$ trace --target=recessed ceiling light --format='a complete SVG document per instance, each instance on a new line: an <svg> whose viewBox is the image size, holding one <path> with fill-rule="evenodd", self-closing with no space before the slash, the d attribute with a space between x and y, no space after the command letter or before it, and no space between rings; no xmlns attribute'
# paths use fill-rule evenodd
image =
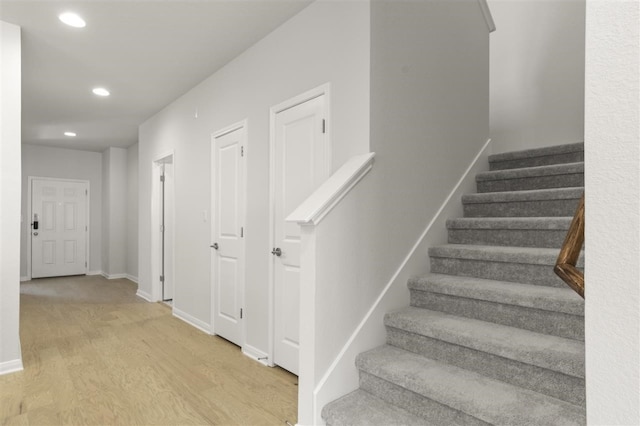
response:
<svg viewBox="0 0 640 426"><path fill-rule="evenodd" d="M70 12L66 12L59 15L59 19L64 23L70 26L78 28L82 28L86 26L86 22L78 15L74 13Z"/></svg>
<svg viewBox="0 0 640 426"><path fill-rule="evenodd" d="M99 96L109 96L110 94L111 93L107 90L103 88L95 88L91 91L93 91L93 93Z"/></svg>
<svg viewBox="0 0 640 426"><path fill-rule="evenodd" d="M64 135L68 137L75 137L76 135L76 133L74 132L64 132Z"/></svg>

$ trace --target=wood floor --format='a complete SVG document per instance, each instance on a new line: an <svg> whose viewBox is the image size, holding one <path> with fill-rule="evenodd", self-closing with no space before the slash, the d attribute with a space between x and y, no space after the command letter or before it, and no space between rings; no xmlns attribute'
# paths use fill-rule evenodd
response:
<svg viewBox="0 0 640 426"><path fill-rule="evenodd" d="M45 425L64 424L87 425L219 425L283 425L287 421L295 425L297 409L297 377L281 369L266 367L240 353L238 348L223 339L208 335L173 317L170 308L162 304L145 302L135 296L136 285L128 280L108 280L96 276L34 280L21 285L21 336L24 371L0 376L0 425Z"/></svg>

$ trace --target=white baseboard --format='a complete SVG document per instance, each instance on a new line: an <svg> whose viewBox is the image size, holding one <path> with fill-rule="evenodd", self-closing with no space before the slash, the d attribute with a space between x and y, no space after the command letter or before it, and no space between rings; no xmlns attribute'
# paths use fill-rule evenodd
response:
<svg viewBox="0 0 640 426"><path fill-rule="evenodd" d="M97 275L103 275L103 272L99 270L95 271L89 271L85 274L88 275L92 276Z"/></svg>
<svg viewBox="0 0 640 426"><path fill-rule="evenodd" d="M125 278L126 278L131 281L137 284L138 284L138 277L130 275L131 274L125 274Z"/></svg>
<svg viewBox="0 0 640 426"><path fill-rule="evenodd" d="M241 349L242 353L246 356L257 361L266 366L273 366L273 364L269 362L268 356L265 352L261 351L254 347L250 345L244 344Z"/></svg>
<svg viewBox="0 0 640 426"><path fill-rule="evenodd" d="M26 276L21 276L20 278L20 282L30 281L30 278Z"/></svg>
<svg viewBox="0 0 640 426"><path fill-rule="evenodd" d="M355 365L355 358L359 353L384 343L386 338L386 332L382 325L384 316L390 309L397 309L399 301L406 300L407 290L407 280L428 261L426 254L430 246L446 242L446 220L451 217L462 217L462 206L460 199L463 194L475 192L475 177L477 173L488 170L488 157L491 152L491 138L482 147L428 224L408 254L345 344L334 361L315 387L313 394L313 417L318 424L324 424L320 416L322 406L358 388L358 375Z"/></svg>
<svg viewBox="0 0 640 426"><path fill-rule="evenodd" d="M17 359L15 360L8 361L2 362L0 364L0 375L8 374L16 372L21 371L23 370L23 366L22 359Z"/></svg>
<svg viewBox="0 0 640 426"><path fill-rule="evenodd" d="M135 295L149 302L153 302L151 295L148 293L139 289L138 289Z"/></svg>
<svg viewBox="0 0 640 426"><path fill-rule="evenodd" d="M105 278L109 280L118 279L127 278L127 274L123 273L113 274L108 274L104 272L99 273Z"/></svg>
<svg viewBox="0 0 640 426"><path fill-rule="evenodd" d="M207 323L196 318L174 307L173 310L173 315L178 318L185 322L202 331L207 334L211 334L210 329L211 331L211 326Z"/></svg>

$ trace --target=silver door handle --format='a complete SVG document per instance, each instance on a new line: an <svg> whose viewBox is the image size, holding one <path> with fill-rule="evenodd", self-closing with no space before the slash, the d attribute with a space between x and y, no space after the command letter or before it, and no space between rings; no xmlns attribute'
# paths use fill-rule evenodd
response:
<svg viewBox="0 0 640 426"><path fill-rule="evenodd" d="M216 250L220 249L219 248L217 241L216 243L215 243L209 247L216 249L214 250Z"/></svg>
<svg viewBox="0 0 640 426"><path fill-rule="evenodd" d="M271 254L273 254L279 257L282 255L282 252L280 248L274 248L273 250L272 248Z"/></svg>

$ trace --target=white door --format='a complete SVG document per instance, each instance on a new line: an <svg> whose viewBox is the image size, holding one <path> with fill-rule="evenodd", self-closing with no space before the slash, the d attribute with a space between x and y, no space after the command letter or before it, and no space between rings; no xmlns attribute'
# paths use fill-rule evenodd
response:
<svg viewBox="0 0 640 426"><path fill-rule="evenodd" d="M285 222L286 217L329 177L328 141L325 137L325 94L277 113L275 117L274 130L273 164L274 170L274 247L272 252L274 260L274 363L298 375L299 333L299 304L300 246L301 240L299 224Z"/></svg>
<svg viewBox="0 0 640 426"><path fill-rule="evenodd" d="M32 212L31 246L32 250L31 273L32 278L86 274L87 269L86 249L87 235L87 208L88 186L87 182L62 181L43 179L32 179Z"/></svg>
<svg viewBox="0 0 640 426"><path fill-rule="evenodd" d="M163 163L162 194L162 222L161 226L162 232L162 269L161 273L162 279L162 301L172 301L174 294L174 194L174 175L173 158L171 157Z"/></svg>
<svg viewBox="0 0 640 426"><path fill-rule="evenodd" d="M240 346L243 344L243 331L242 327L244 280L244 207L245 198L244 163L245 127L240 127L233 130L216 134L212 139L212 210L213 214L212 239L212 282L213 332Z"/></svg>

